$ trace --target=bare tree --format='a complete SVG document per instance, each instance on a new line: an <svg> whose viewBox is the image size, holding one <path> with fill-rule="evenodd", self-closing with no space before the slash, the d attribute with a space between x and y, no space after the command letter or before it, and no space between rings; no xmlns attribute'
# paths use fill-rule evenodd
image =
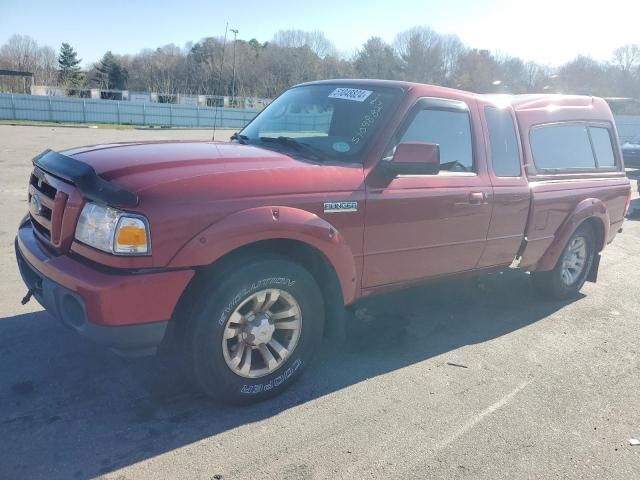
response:
<svg viewBox="0 0 640 480"><path fill-rule="evenodd" d="M330 40L327 39L324 33L318 30L308 32L300 30L282 30L275 33L272 40L273 44L286 48L298 48L307 47L318 56L321 58L328 56L337 56L337 50Z"/></svg>
<svg viewBox="0 0 640 480"><path fill-rule="evenodd" d="M34 81L42 85L55 85L57 82L58 73L57 55L54 49L48 46L44 46L39 48L37 59L34 70Z"/></svg>
<svg viewBox="0 0 640 480"><path fill-rule="evenodd" d="M487 50L472 49L461 56L456 66L453 79L455 87L480 93L495 92L494 82L500 79L500 65L493 55Z"/></svg>
<svg viewBox="0 0 640 480"><path fill-rule="evenodd" d="M449 86L453 84L453 77L457 66L460 60L467 51L467 49L458 36L450 34L442 36L440 41L442 54L443 66L444 83Z"/></svg>
<svg viewBox="0 0 640 480"><path fill-rule="evenodd" d="M395 51L391 46L387 44L379 37L370 37L356 55L353 61L354 67L357 75L366 78L394 79L399 77L401 67L400 60Z"/></svg>
<svg viewBox="0 0 640 480"><path fill-rule="evenodd" d="M616 48L613 53L613 59L614 65L621 69L624 72L629 73L631 72L640 65L640 44L629 44Z"/></svg>
<svg viewBox="0 0 640 480"><path fill-rule="evenodd" d="M445 71L443 54L442 37L429 27L415 27L398 34L395 39L394 44L396 50L402 61L403 77L405 80L428 83L443 83L445 78Z"/></svg>
<svg viewBox="0 0 640 480"><path fill-rule="evenodd" d="M614 92L612 81L612 71L605 65L589 57L581 55L561 67L556 75L555 79L560 91L564 93L571 93L604 96L611 96Z"/></svg>
<svg viewBox="0 0 640 480"><path fill-rule="evenodd" d="M468 49L456 35L441 35L427 26L417 26L398 34L391 46L378 37L372 37L349 58L340 57L335 47L321 31L283 30L276 33L271 42L236 39L236 90L239 96L273 97L293 84L317 79L355 77L399 79L442 85L482 92L522 93L539 91L640 97L640 44L621 46L613 52L610 64L581 56L557 68L552 76L549 67L515 57L497 55L486 50ZM209 37L183 47L169 45L128 56L113 54L114 60L128 76L128 81L116 83L135 91L149 91L164 94L203 94L232 95L233 61L231 56L223 54L223 39ZM50 47L41 47L29 36L13 35L0 49L0 68L33 72L37 83L57 85L56 54ZM29 90L26 79L0 76L0 90L18 92ZM95 66L84 77L95 79L99 73Z"/></svg>
<svg viewBox="0 0 640 480"><path fill-rule="evenodd" d="M28 36L18 35L12 35L6 43L0 50L0 54L13 68L24 71L33 71L38 61L39 51L39 47L36 41L32 38Z"/></svg>
<svg viewBox="0 0 640 480"><path fill-rule="evenodd" d="M57 84L57 59L55 51L50 47L39 47L36 41L29 36L17 35L12 35L9 39L0 49L0 68L29 72L34 74L34 82L42 84L53 85ZM5 78L0 84L1 90L9 91L20 92L25 90L25 80L20 78Z"/></svg>
<svg viewBox="0 0 640 480"><path fill-rule="evenodd" d="M614 70L612 75L615 79L615 91L618 96L640 97L640 44L629 44L616 48L613 53L612 62Z"/></svg>
<svg viewBox="0 0 640 480"><path fill-rule="evenodd" d="M534 62L530 61L525 64L526 81L527 91L530 92L540 92L550 87L549 83L550 75L548 67L544 67Z"/></svg>

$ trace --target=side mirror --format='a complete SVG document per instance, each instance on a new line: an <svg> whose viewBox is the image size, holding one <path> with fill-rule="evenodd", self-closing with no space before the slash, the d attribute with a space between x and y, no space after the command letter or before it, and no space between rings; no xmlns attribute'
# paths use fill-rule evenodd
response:
<svg viewBox="0 0 640 480"><path fill-rule="evenodd" d="M391 161L387 162L387 167L394 176L401 175L438 175L440 168L440 150L439 145L430 143L420 142L406 142L398 145Z"/></svg>

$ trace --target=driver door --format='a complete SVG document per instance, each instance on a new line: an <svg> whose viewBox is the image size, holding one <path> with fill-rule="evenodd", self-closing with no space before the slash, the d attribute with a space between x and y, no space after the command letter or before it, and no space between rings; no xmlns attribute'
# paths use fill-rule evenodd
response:
<svg viewBox="0 0 640 480"><path fill-rule="evenodd" d="M367 177L367 204L365 222L363 288L367 288L428 278L474 269L478 263L486 244L487 233L491 216L492 189L487 176L483 143L474 137L472 118L477 116L475 102L429 98L420 100L409 114L382 162L389 160L396 145L406 140L438 144L440 148L440 173L436 175L401 175L391 179L383 179L373 171Z"/></svg>

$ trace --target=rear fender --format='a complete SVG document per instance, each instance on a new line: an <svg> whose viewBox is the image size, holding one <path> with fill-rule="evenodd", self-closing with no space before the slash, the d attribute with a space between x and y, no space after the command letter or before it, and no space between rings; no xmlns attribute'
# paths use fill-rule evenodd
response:
<svg viewBox="0 0 640 480"><path fill-rule="evenodd" d="M597 240L596 248L599 253L604 247L609 234L610 224L610 219L605 205L600 199L589 198L580 202L557 231L556 231L554 240L538 262L534 270L539 271L548 271L554 268L567 243L580 224L591 218L596 218L601 224L603 236Z"/></svg>
<svg viewBox="0 0 640 480"><path fill-rule="evenodd" d="M291 207L263 206L234 213L211 225L193 238L178 252L170 262L169 267L189 267L209 265L231 252L241 247L264 240L284 239L295 240L306 243L321 252L334 269L340 282L345 304L353 302L356 296L356 267L353 253L342 236L334 226L311 212Z"/></svg>

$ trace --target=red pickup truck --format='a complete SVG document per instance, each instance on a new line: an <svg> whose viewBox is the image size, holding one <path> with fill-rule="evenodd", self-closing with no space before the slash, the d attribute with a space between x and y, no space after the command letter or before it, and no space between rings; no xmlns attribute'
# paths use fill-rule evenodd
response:
<svg viewBox="0 0 640 480"><path fill-rule="evenodd" d="M211 396L237 402L262 399L282 391L303 371L326 330L339 327L344 309L364 297L425 280L516 267L532 273L532 283L555 299L575 295L587 279L595 282L601 251L621 229L631 194L611 112L603 99L581 96L484 96L434 86L390 81L338 80L308 83L288 89L228 142L164 142L99 145L58 152L46 151L35 158L29 185L29 212L19 227L16 243L17 260L29 292L55 317L85 336L128 354L152 352L162 341L179 339L198 385Z"/></svg>

